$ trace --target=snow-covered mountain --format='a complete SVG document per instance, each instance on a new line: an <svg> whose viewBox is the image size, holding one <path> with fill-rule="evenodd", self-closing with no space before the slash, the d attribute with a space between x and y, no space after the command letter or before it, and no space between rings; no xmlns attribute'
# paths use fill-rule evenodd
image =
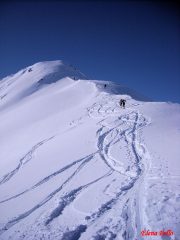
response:
<svg viewBox="0 0 180 240"><path fill-rule="evenodd" d="M24 69L15 74L0 80L0 240L40 240L79 240L108 240L173 239L180 239L180 176L179 172L180 140L180 104L150 102L139 94L126 87L109 82L90 80L76 68L65 64L61 61L51 61L38 63ZM126 109L120 107L119 102L121 98L126 99ZM142 236L148 234L148 229L152 236Z"/></svg>

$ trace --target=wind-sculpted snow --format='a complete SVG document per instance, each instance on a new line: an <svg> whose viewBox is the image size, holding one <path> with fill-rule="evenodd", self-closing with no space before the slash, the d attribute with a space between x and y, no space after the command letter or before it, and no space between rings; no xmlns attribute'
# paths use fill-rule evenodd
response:
<svg viewBox="0 0 180 240"><path fill-rule="evenodd" d="M21 158L16 160L17 165L11 170L4 173L0 180L0 189L2 193L0 197L0 240L24 240L79 240L131 240L142 239L141 232L146 228L153 230L162 229L166 230L171 229L179 236L178 221L180 195L177 189L179 174L171 175L167 161L162 160L160 165L154 166L154 159L159 159L152 147L148 148L144 134L153 124L152 116L148 116L147 106L152 106L148 103L135 101L127 95L114 95L109 91L104 92L102 83L101 86L91 88L87 85L84 90L88 90L88 98L84 98L84 102L66 112L46 117L44 122L41 117L38 122L33 122L33 129L38 130L33 132L33 139L42 134L41 141L37 140L27 152L21 154ZM77 82L70 86L64 83L66 94L73 88L78 89L84 85ZM127 102L125 109L119 107L119 98L125 98ZM26 182L24 171L30 172L30 179ZM32 72L25 69L19 76ZM171 240L176 240L175 235L167 237ZM2 90L7 88L3 79ZM22 186L14 188L20 181ZM167 220L167 216L172 221L173 225ZM83 96L83 88L79 91ZM60 90L60 100L63 94ZM163 239L157 236L157 240ZM7 161L9 156L7 152ZM22 127L26 130L25 125ZM159 193L158 197L155 192Z"/></svg>

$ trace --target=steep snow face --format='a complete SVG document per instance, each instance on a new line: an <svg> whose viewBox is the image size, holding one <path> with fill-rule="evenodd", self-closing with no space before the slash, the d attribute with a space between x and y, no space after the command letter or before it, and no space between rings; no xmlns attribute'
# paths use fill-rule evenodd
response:
<svg viewBox="0 0 180 240"><path fill-rule="evenodd" d="M55 83L60 80L66 78L65 82L61 83L61 85L67 85L73 81L71 80L86 79L88 78L74 67L71 65L65 65L62 61L58 60L55 61L40 62L26 68L11 76L5 78L0 81L0 89L1 93L0 97L1 99L1 103L0 107L1 109L5 106L11 105L16 103L20 100L30 95L40 89L50 84Z"/></svg>
<svg viewBox="0 0 180 240"><path fill-rule="evenodd" d="M0 240L33 240L46 239L55 240L97 240L101 239L110 240L126 240L145 239L148 232L155 232L156 236L147 236L151 240L158 240L165 239L174 240L180 238L179 218L180 214L179 165L180 150L179 146L180 138L179 124L180 120L180 104L159 103L140 101L139 96L131 91L108 82L74 79L70 75L68 66L67 77L63 73L65 67L61 61L52 62L38 63L2 80L0 84L0 137ZM121 108L119 104L120 97L126 99L126 108ZM56 79L53 75L56 71L59 75ZM80 72L78 78L83 78Z"/></svg>

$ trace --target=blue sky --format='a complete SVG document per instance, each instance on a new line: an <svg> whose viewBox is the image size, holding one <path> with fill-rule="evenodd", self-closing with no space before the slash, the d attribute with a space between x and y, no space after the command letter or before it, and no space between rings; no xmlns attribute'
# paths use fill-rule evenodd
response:
<svg viewBox="0 0 180 240"><path fill-rule="evenodd" d="M156 101L165 101L180 102L180 34L179 30L180 20L178 9L175 3L163 3L136 1L96 1L88 2L78 1L74 2L66 1L49 1L31 2L26 1L14 2L5 1L0 3L0 79L36 62L41 61L61 59L74 65L78 68L91 79L110 80L127 86L134 89Z"/></svg>

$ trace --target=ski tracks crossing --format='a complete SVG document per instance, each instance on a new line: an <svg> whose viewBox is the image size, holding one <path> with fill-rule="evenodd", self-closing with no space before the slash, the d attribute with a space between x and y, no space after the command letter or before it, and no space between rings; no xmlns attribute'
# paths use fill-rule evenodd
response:
<svg viewBox="0 0 180 240"><path fill-rule="evenodd" d="M149 167L150 159L148 151L141 140L140 131L150 123L136 108L121 109L118 103L118 97L114 95L110 95L100 94L93 105L88 107L87 111L89 118L96 122L97 126L96 139L97 151L80 159L76 160L42 179L34 185L20 193L0 201L0 205L19 197L28 192L32 191L71 168L75 168L66 180L60 186L50 193L40 202L30 209L12 218L1 227L0 234L2 234L16 224L20 222L48 202L64 189L65 186L71 182L86 165L91 163L96 158L100 158L109 170L105 174L62 195L57 205L44 219L44 226L48 227L55 219L61 216L66 208L71 205L84 190L110 176L116 176L116 182L119 181L114 193L109 195L109 199L105 202L100 203L99 207L89 214L85 216L84 220L72 229L64 230L61 233L61 239L65 239L69 240L73 239L87 239L86 234L93 228L94 233L91 239L97 240L98 239L132 239L138 236L142 220L139 208L140 201L139 196L141 193L141 184ZM19 162L16 168L2 177L0 180L0 185L8 181L28 162L32 159L32 155L40 146L49 141L52 137L36 144ZM106 188L110 188L112 183L109 183ZM99 219L103 219L102 224L99 224ZM41 239L52 239L45 237ZM111 215L114 215L114 219L112 219ZM121 180L123 176L123 183Z"/></svg>

